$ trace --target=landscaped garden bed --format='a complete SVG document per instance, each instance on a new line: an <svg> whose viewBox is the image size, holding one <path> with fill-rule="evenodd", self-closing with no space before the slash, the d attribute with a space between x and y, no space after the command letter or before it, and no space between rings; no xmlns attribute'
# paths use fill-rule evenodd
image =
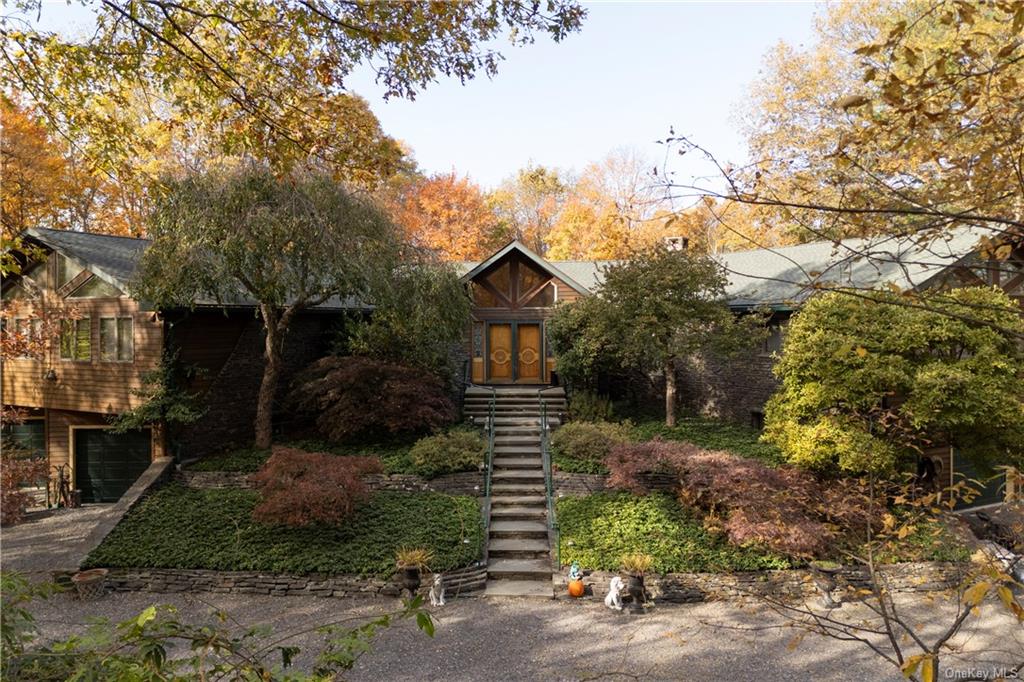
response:
<svg viewBox="0 0 1024 682"><path fill-rule="evenodd" d="M388 577L394 572L395 552L402 547L424 547L436 557L430 570L443 571L468 565L481 557L484 539L479 506L474 498L431 493L376 492L340 525L317 524L299 528L257 523L251 514L261 499L256 491L241 489L198 490L172 485L154 493L133 509L84 562L87 567L207 569L225 571L262 571L300 575L315 573Z"/></svg>
<svg viewBox="0 0 1024 682"><path fill-rule="evenodd" d="M657 573L678 572L743 571L790 568L791 564L785 557L763 550L733 546L720 536L709 532L695 515L682 507L672 496L656 493L644 496L621 493L600 493L584 497L566 497L558 500L556 510L561 533L561 562L568 565L577 560L583 568L594 570L618 570L623 555L633 552L645 552L654 558L652 569Z"/></svg>
<svg viewBox="0 0 1024 682"><path fill-rule="evenodd" d="M679 417L675 427L667 427L662 419L646 419L635 422L628 420L620 423L610 422L571 422L554 433L552 444L553 463L557 470L569 473L594 474L608 474L604 459L615 444L632 442L645 442L657 438L667 441L688 442L706 449L727 452L741 457L759 460L770 466L776 466L782 462L782 455L775 446L760 441L760 431L742 425L698 416Z"/></svg>

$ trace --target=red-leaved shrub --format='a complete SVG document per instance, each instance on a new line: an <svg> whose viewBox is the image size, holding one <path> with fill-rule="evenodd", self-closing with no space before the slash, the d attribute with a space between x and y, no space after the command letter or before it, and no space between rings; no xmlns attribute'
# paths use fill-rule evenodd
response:
<svg viewBox="0 0 1024 682"><path fill-rule="evenodd" d="M840 534L838 529L865 522L867 516L863 498L855 489L846 490L844 481L824 482L807 472L791 467L772 468L756 460L739 457L726 452L706 451L690 443L655 441L638 444L623 444L615 447L605 461L610 472L609 486L644 493L643 474L650 472L669 472L679 477L678 495L683 503L706 512L710 525L721 524L719 528L733 544L756 543L794 557L824 556Z"/></svg>
<svg viewBox="0 0 1024 682"><path fill-rule="evenodd" d="M347 357L329 356L314 362L300 373L293 382L291 400L295 410L313 417L318 431L326 439L342 441L355 436L413 434L426 433L455 422L456 414L455 406L445 392L443 382L436 376L424 370L363 357L351 356Z"/></svg>
<svg viewBox="0 0 1024 682"><path fill-rule="evenodd" d="M26 457L23 452L7 443L3 443L4 454L0 459L0 525L15 525L23 520L27 509L33 501L33 496L26 491L23 486L37 485L44 480L48 472L48 464L46 460Z"/></svg>
<svg viewBox="0 0 1024 682"><path fill-rule="evenodd" d="M369 492L360 477L364 474L381 472L380 460L374 457L338 456L326 453L313 453L291 448L275 447L267 462L251 479L263 499L253 512L254 519L260 522L298 527L319 523L333 524L341 521L352 513L358 504L368 498Z"/></svg>

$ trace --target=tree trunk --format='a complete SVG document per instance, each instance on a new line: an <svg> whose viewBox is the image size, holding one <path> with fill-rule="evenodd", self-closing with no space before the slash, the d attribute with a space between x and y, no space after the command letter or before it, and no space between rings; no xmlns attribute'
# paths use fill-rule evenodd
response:
<svg viewBox="0 0 1024 682"><path fill-rule="evenodd" d="M272 446L273 404L281 371L283 331L278 327L278 316L270 306L261 306L261 311L264 321L266 335L265 342L265 367L258 395L255 425L255 447L259 449L268 449Z"/></svg>
<svg viewBox="0 0 1024 682"><path fill-rule="evenodd" d="M665 382L665 406L666 418L665 422L667 427L674 427L676 423L676 365L674 359L669 359L666 363L664 368Z"/></svg>

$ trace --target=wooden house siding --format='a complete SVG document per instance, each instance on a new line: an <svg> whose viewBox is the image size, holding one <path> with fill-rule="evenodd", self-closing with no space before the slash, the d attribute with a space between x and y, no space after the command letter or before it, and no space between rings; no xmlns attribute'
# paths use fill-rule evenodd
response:
<svg viewBox="0 0 1024 682"><path fill-rule="evenodd" d="M59 338L54 338L43 359L13 359L4 362L2 384L3 404L74 411L116 414L139 405L143 401L132 392L143 387L142 376L160 365L163 347L163 324L154 313L140 310L140 305L129 297L112 299L81 299L51 305L49 309L75 310L80 318L90 318L91 360L61 360ZM100 318L131 317L133 330L133 361L104 361L100 359ZM51 368L56 376L56 380L43 379Z"/></svg>

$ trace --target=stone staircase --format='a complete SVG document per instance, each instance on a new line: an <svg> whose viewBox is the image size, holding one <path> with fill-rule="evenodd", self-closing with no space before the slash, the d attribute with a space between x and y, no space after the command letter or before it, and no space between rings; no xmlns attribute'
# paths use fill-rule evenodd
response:
<svg viewBox="0 0 1024 682"><path fill-rule="evenodd" d="M495 416L495 446L491 485L488 549L488 577L485 593L486 597L553 597L552 572L541 444L541 412L536 388L496 387ZM487 419L491 391L471 387L465 395L465 413L479 423ZM553 428L560 424L565 410L565 393L557 388L544 391L549 425Z"/></svg>

